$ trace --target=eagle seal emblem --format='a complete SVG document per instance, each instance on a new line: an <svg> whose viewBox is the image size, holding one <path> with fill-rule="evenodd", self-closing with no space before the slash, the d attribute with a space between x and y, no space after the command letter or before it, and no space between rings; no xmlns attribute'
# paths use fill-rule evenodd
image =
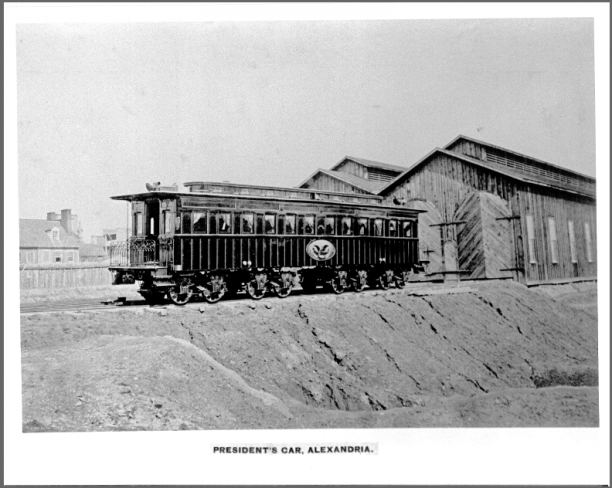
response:
<svg viewBox="0 0 612 488"><path fill-rule="evenodd" d="M334 257L336 253L336 249L333 243L327 240L323 239L318 239L310 242L306 247L306 251L309 256L313 259L317 261L325 261L330 259Z"/></svg>

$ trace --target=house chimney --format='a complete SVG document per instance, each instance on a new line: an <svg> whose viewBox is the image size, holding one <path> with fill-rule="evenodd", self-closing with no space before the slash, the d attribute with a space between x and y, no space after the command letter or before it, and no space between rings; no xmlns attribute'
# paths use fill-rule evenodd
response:
<svg viewBox="0 0 612 488"><path fill-rule="evenodd" d="M61 218L59 214L55 212L48 212L47 215L47 221L57 221L61 220Z"/></svg>
<svg viewBox="0 0 612 488"><path fill-rule="evenodd" d="M62 226L68 234L72 234L72 226L71 209L63 209L65 210L61 210L61 224Z"/></svg>

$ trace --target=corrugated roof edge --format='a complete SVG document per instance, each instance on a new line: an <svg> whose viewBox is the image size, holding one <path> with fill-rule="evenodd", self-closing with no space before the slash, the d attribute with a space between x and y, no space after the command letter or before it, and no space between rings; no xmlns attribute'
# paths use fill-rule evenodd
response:
<svg viewBox="0 0 612 488"><path fill-rule="evenodd" d="M565 171L584 178L589 179L595 182L596 178L576 171L553 164L506 148L492 144L467 136L460 134L442 148L446 150L451 146L461 139L475 143L511 154L542 164L549 166L557 170Z"/></svg>

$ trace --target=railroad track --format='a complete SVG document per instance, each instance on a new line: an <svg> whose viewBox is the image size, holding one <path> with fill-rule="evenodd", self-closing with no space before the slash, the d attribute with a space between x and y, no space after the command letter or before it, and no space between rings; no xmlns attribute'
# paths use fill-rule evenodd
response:
<svg viewBox="0 0 612 488"><path fill-rule="evenodd" d="M68 301L54 301L21 305L20 314L32 314L66 312L80 312L102 310L114 310L121 308L145 307L150 308L182 308L167 302L157 305L150 305L141 299L108 299L99 298L95 299L84 299ZM448 294L475 291L469 287L470 282L462 282L458 284L430 283L426 284L420 283L409 284L402 290L391 288L389 292L398 291L413 295ZM194 299L188 304L184 306L188 308L204 306L212 307L229 302L244 301L252 304L254 302L246 293L242 292L234 296L225 298L218 304L209 304L202 299ZM338 296L322 290L314 294L307 294L300 288L296 288L289 297L283 299L270 295L265 297L259 302L278 301L292 301L293 298L319 296ZM378 289L367 289L358 294L348 291L342 296L350 295L358 296L363 294L367 295L373 293L387 293Z"/></svg>

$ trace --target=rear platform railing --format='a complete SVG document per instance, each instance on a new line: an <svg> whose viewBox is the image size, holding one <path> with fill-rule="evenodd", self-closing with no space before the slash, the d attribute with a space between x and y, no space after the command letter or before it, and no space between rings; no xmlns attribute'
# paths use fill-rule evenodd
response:
<svg viewBox="0 0 612 488"><path fill-rule="evenodd" d="M158 244L156 240L143 238L132 238L127 241L121 242L111 245L110 250L110 266L128 266L151 265L158 264L157 256L158 254Z"/></svg>

